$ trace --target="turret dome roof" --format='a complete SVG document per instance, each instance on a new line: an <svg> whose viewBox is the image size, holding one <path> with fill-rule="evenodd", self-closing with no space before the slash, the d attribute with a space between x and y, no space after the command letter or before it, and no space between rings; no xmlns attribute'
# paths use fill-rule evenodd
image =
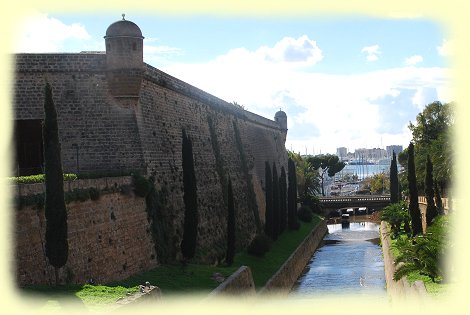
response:
<svg viewBox="0 0 470 315"><path fill-rule="evenodd" d="M287 116L285 112L281 110L280 109L277 113L276 111L275 118L287 118Z"/></svg>
<svg viewBox="0 0 470 315"><path fill-rule="evenodd" d="M112 37L129 37L144 38L140 29L136 24L130 21L125 19L123 13L123 19L115 22L108 27L106 31L106 35L105 38Z"/></svg>

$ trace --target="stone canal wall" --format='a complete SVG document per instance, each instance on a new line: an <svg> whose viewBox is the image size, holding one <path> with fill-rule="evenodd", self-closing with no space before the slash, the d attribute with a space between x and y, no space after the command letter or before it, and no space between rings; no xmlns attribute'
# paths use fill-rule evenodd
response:
<svg viewBox="0 0 470 315"><path fill-rule="evenodd" d="M396 269L394 258L391 249L390 228L386 222L381 221L380 233L383 255L387 292L392 299L393 300L416 298L422 298L426 296L427 292L423 282L421 281L417 281L411 284L407 280L406 276L397 281L393 280L393 275Z"/></svg>
<svg viewBox="0 0 470 315"><path fill-rule="evenodd" d="M264 287L259 292L260 294L275 293L287 294L293 286L322 240L325 235L328 231L326 221L322 220L315 228L299 245L279 269L268 281ZM210 298L222 294L241 294L250 295L255 293L255 286L250 268L246 266L242 266L219 286L210 293Z"/></svg>
<svg viewBox="0 0 470 315"><path fill-rule="evenodd" d="M264 287L260 290L260 294L275 293L287 294L291 289L303 271L313 254L320 244L328 230L326 221L322 220L316 227L302 242L275 274L270 278Z"/></svg>
<svg viewBox="0 0 470 315"><path fill-rule="evenodd" d="M252 295L256 294L254 281L252 276L251 269L247 266L242 266L215 289L211 292L208 298L212 298L219 295L223 294L232 295Z"/></svg>

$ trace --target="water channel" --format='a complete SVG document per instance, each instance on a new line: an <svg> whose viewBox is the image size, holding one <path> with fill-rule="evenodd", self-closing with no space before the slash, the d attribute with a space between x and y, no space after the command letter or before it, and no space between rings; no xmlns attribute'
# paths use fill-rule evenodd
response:
<svg viewBox="0 0 470 315"><path fill-rule="evenodd" d="M367 295L374 295L385 298L386 294L384 268L381 248L379 244L379 225L372 222L351 222L348 227L344 227L340 224L328 224L328 233L323 240L323 245L317 249L291 292L292 297L299 296L318 297L342 294Z"/></svg>

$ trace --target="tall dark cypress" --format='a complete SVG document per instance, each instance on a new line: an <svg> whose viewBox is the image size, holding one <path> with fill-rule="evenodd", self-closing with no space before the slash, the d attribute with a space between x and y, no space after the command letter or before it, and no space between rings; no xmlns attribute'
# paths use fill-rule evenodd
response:
<svg viewBox="0 0 470 315"><path fill-rule="evenodd" d="M279 185L279 180L275 163L273 163L272 179L273 185L272 183L273 189L273 230L272 239L275 240L277 239L279 234L280 228L280 206Z"/></svg>
<svg viewBox="0 0 470 315"><path fill-rule="evenodd" d="M425 181L425 193L427 205L426 208L426 226L430 226L434 218L438 215L434 200L434 188L433 173L432 175L433 170L433 166L429 154L427 156L426 168Z"/></svg>
<svg viewBox="0 0 470 315"><path fill-rule="evenodd" d="M55 269L55 277L56 285L59 285L58 273L58 269L66 264L68 257L67 222L67 213L64 199L63 178L63 174L61 158L61 148L59 140L56 108L53 101L51 86L46 82L44 108L45 117L43 125L43 139L46 195L45 196L45 212L46 224L45 247L46 255L50 263Z"/></svg>
<svg viewBox="0 0 470 315"><path fill-rule="evenodd" d="M297 190L296 175L295 164L293 160L289 158L288 163L288 225L289 229L299 229L299 224L297 218Z"/></svg>
<svg viewBox="0 0 470 315"><path fill-rule="evenodd" d="M227 196L228 206L227 229L227 246L226 261L228 265L232 264L234 259L235 253L235 212L233 196L232 185L231 179L229 179L228 186L228 191Z"/></svg>
<svg viewBox="0 0 470 315"><path fill-rule="evenodd" d="M412 228L412 232L413 236L417 235L422 233L422 223L421 214L418 203L418 192L416 180L416 176L414 156L414 145L410 142L408 149L408 170L407 177L408 175L409 195L409 213L411 218Z"/></svg>
<svg viewBox="0 0 470 315"><path fill-rule="evenodd" d="M397 161L395 152L393 152L393 157L391 162L390 171L390 200L392 204L395 203L399 202L399 183L398 176Z"/></svg>
<svg viewBox="0 0 470 315"><path fill-rule="evenodd" d="M265 163L265 197L266 201L265 220L265 234L271 238L273 234L273 196L272 177L270 164L267 160Z"/></svg>
<svg viewBox="0 0 470 315"><path fill-rule="evenodd" d="M435 194L436 204L437 211L439 215L444 215L444 211L441 196L440 191L436 180L434 183L434 190Z"/></svg>
<svg viewBox="0 0 470 315"><path fill-rule="evenodd" d="M181 248L184 259L188 260L194 257L197 240L198 217L197 196L197 187L194 166L192 147L192 141L183 129L182 154L183 184L184 193L183 197L185 206L184 221L183 238L181 244Z"/></svg>
<svg viewBox="0 0 470 315"><path fill-rule="evenodd" d="M286 174L285 170L283 166L281 166L281 174L279 180L280 211L280 215L279 234L282 234L285 229L286 229L287 225L287 185Z"/></svg>

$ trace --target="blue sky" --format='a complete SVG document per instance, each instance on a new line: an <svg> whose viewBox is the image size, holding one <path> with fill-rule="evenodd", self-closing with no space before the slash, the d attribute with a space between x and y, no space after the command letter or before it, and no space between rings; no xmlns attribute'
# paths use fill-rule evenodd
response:
<svg viewBox="0 0 470 315"><path fill-rule="evenodd" d="M384 19L355 15L344 16L258 17L203 15L137 15L129 13L125 17L140 26L144 36L144 61L158 68L229 102L237 101L251 111L272 119L276 111L281 108L287 113L289 130L286 147L302 153L335 153L337 147L345 146L351 151L357 148L383 147L394 144L407 146L411 138L407 126L428 103L437 100L444 102L452 101L448 59L451 55L453 39L448 36L445 27L430 19ZM108 15L58 15L39 12L19 28L15 52L78 52L84 50L104 50L104 36L107 26L121 18L121 12L113 12Z"/></svg>

